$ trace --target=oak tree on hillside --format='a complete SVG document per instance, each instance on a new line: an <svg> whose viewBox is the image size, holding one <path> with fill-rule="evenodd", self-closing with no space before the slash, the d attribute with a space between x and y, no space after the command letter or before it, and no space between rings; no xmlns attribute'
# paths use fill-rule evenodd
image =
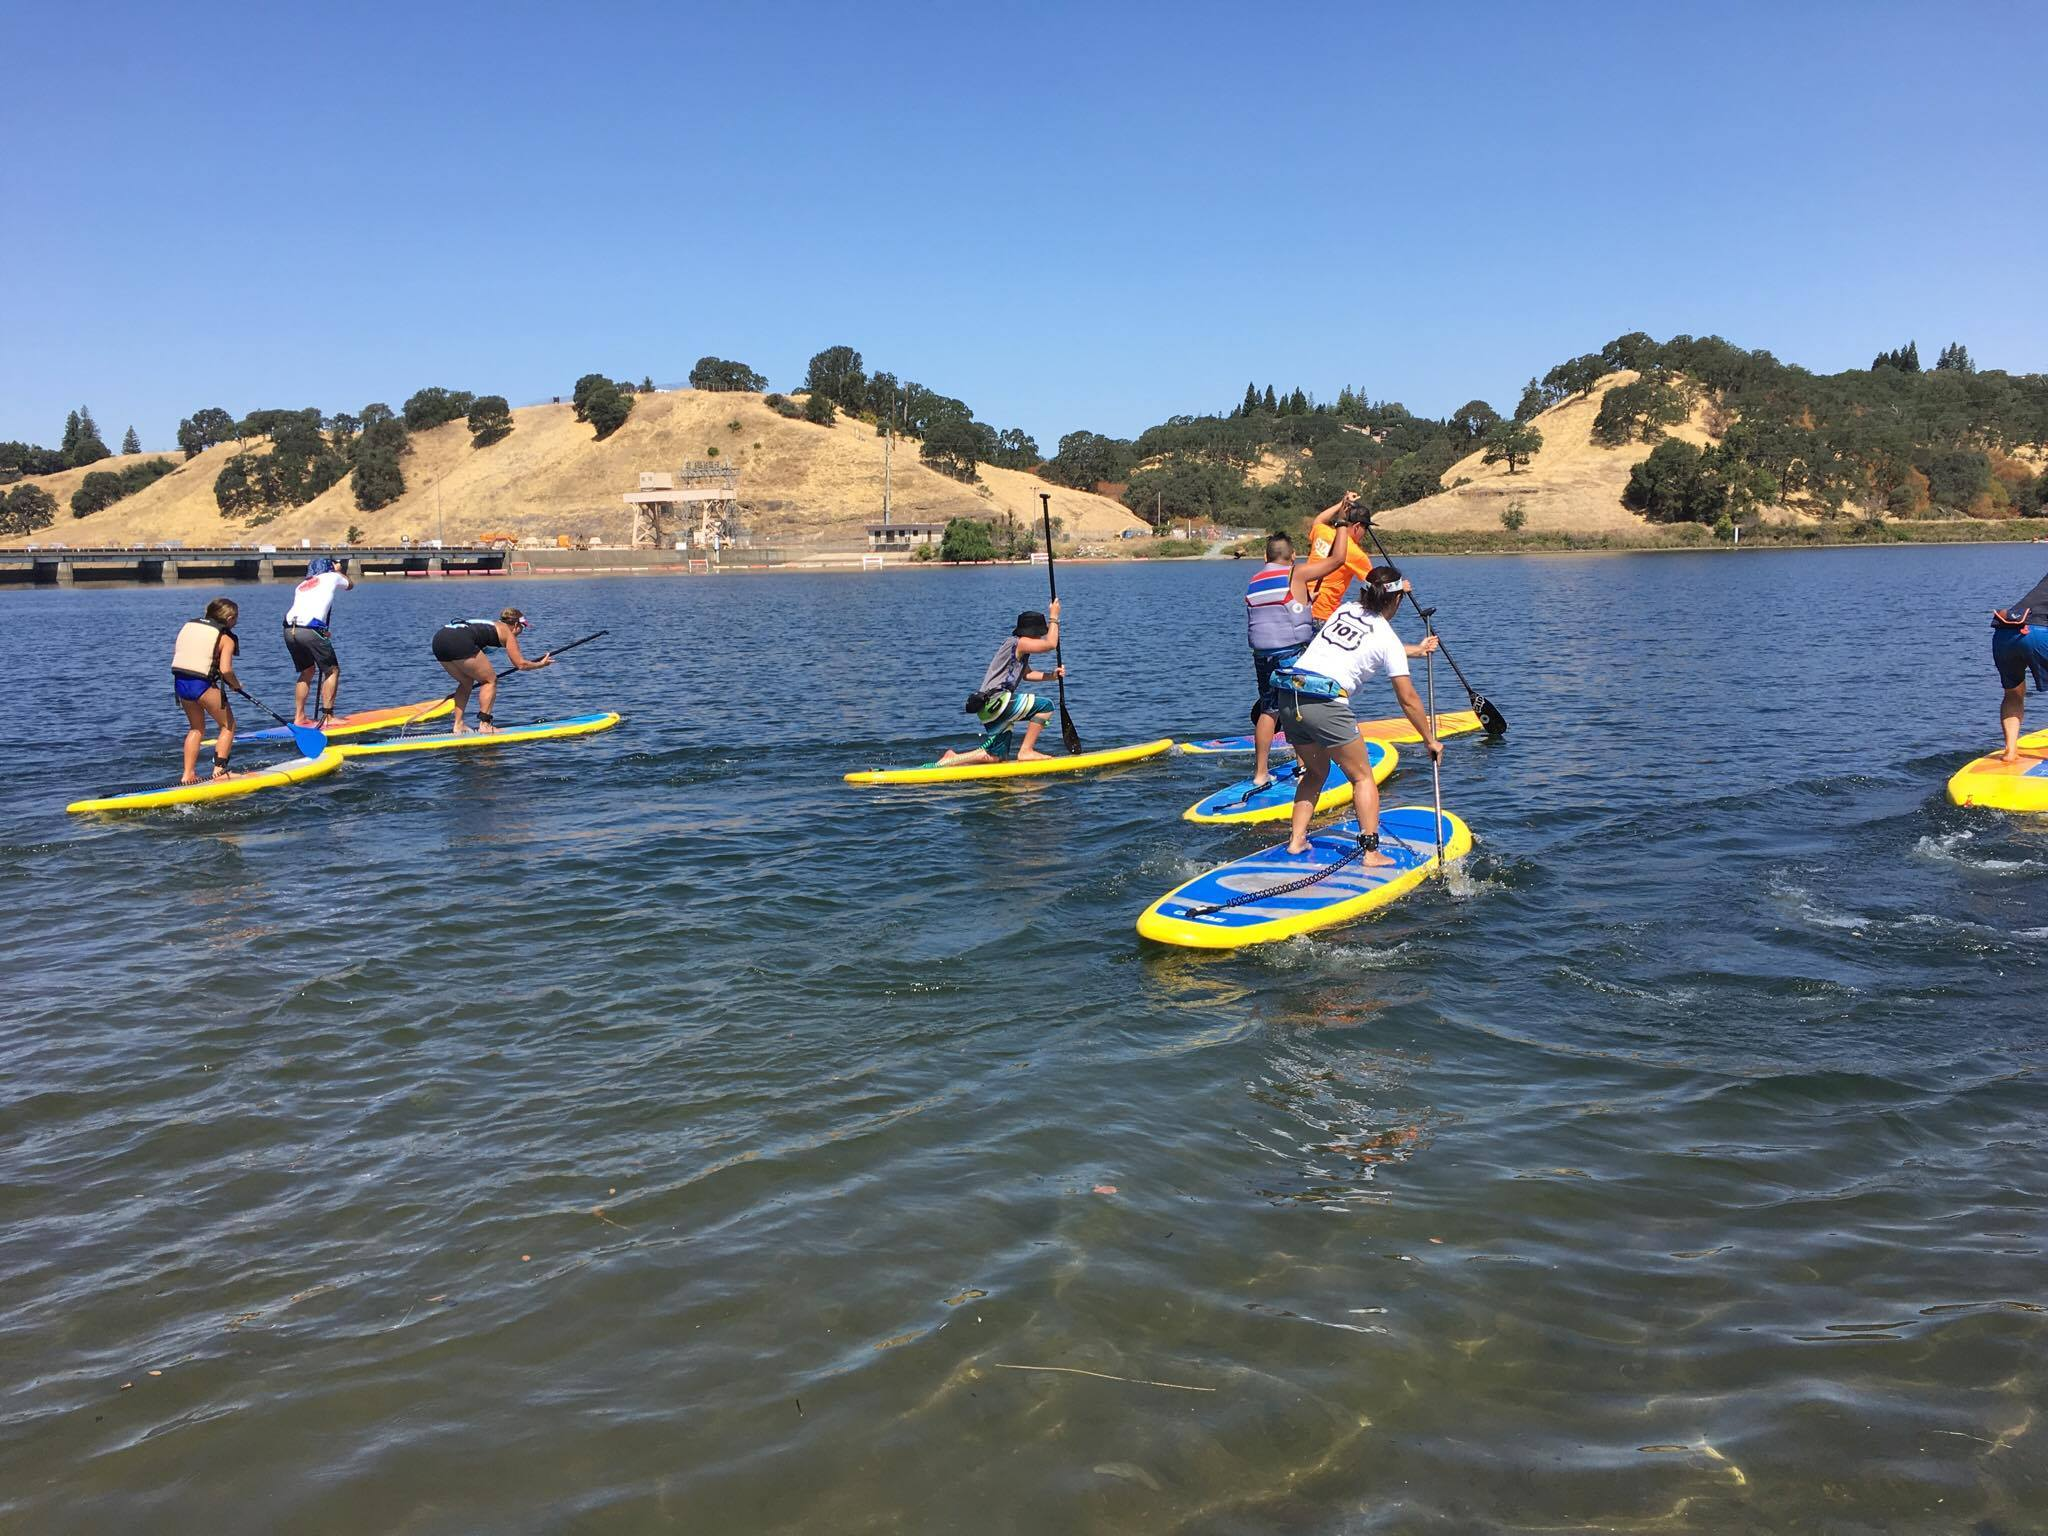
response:
<svg viewBox="0 0 2048 1536"><path fill-rule="evenodd" d="M189 460L211 446L229 441L236 436L234 419L224 408L212 407L202 409L179 422L177 442Z"/></svg>
<svg viewBox="0 0 2048 1536"><path fill-rule="evenodd" d="M472 435L472 445L476 448L487 447L501 440L512 432L514 425L508 402L502 395L487 395L476 398L469 409L467 423Z"/></svg>
<svg viewBox="0 0 2048 1536"><path fill-rule="evenodd" d="M1452 414L1448 424L1469 442L1475 442L1501 420L1499 414L1484 400L1475 399L1467 402Z"/></svg>
<svg viewBox="0 0 2048 1536"><path fill-rule="evenodd" d="M18 440L0 441L0 468L18 470L27 476L60 472L65 466L63 452Z"/></svg>
<svg viewBox="0 0 2048 1536"><path fill-rule="evenodd" d="M836 345L824 349L810 359L801 388L815 395L822 394L831 402L851 411L860 411L866 407L866 381L861 354L850 346Z"/></svg>
<svg viewBox="0 0 2048 1536"><path fill-rule="evenodd" d="M601 441L615 433L626 421L634 406L634 397L609 381L602 381L587 392L583 404L583 418L594 426L594 440Z"/></svg>
<svg viewBox="0 0 2048 1536"><path fill-rule="evenodd" d="M1502 422L1489 429L1484 439L1485 447L1481 462L1488 465L1506 461L1510 475L1515 473L1518 466L1526 464L1542 447L1543 439L1539 430L1523 422Z"/></svg>
<svg viewBox="0 0 2048 1536"><path fill-rule="evenodd" d="M1513 421L1518 423L1527 422L1555 403L1539 381L1532 378L1524 388L1513 415Z"/></svg>
<svg viewBox="0 0 2048 1536"><path fill-rule="evenodd" d="M363 510L373 511L388 505L403 495L405 488L403 473L396 453L384 445L371 446L367 442L358 449L353 470L353 491L356 505Z"/></svg>
<svg viewBox="0 0 2048 1536"><path fill-rule="evenodd" d="M977 455L983 444L975 422L966 417L950 417L933 424L924 437L919 459L929 468L964 483L974 483L977 479Z"/></svg>
<svg viewBox="0 0 2048 1536"><path fill-rule="evenodd" d="M138 433L132 424L127 429L122 440L121 451L122 455L133 455L142 452Z"/></svg>
<svg viewBox="0 0 2048 1536"><path fill-rule="evenodd" d="M807 395L803 409L803 419L816 424L828 426L835 424L837 412L832 399L824 390L814 389Z"/></svg>
<svg viewBox="0 0 2048 1536"><path fill-rule="evenodd" d="M768 384L766 377L743 363L707 355L699 359L690 371L689 384L692 389L716 392L765 392Z"/></svg>
<svg viewBox="0 0 2048 1536"><path fill-rule="evenodd" d="M21 535L37 532L52 525L56 511L56 500L48 491L38 485L22 483L0 496L0 535Z"/></svg>
<svg viewBox="0 0 2048 1536"><path fill-rule="evenodd" d="M427 386L404 401L403 414L409 431L424 431L464 417L475 399L472 392Z"/></svg>

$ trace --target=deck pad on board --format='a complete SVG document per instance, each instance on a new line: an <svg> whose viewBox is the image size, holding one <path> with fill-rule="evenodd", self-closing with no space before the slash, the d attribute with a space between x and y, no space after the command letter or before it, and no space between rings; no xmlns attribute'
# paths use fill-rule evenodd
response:
<svg viewBox="0 0 2048 1536"><path fill-rule="evenodd" d="M395 728L447 716L452 710L452 700L425 700L414 704L353 712L335 716L318 728L331 738ZM258 729L237 732L237 744L245 744L289 740L291 732L284 726L271 726Z"/></svg>
<svg viewBox="0 0 2048 1536"><path fill-rule="evenodd" d="M1139 935L1161 943L1198 948L1233 948L1281 939L1346 922L1393 901L1423 882L1437 868L1435 812L1425 805L1383 809L1380 819L1381 849L1393 862L1385 866L1368 866L1349 856L1357 848L1357 823L1348 820L1311 836L1307 851L1289 856L1284 842L1202 873L1157 900L1137 920ZM1446 859L1461 858L1471 847L1471 834L1460 819L1445 811L1441 824ZM1327 868L1334 872L1297 890L1281 889ZM1247 895L1255 898L1221 910L1210 909Z"/></svg>
<svg viewBox="0 0 2048 1536"><path fill-rule="evenodd" d="M1270 783L1258 789L1249 777L1206 796L1182 813L1185 820L1204 823L1257 823L1290 818L1302 766L1298 762L1290 761L1273 766ZM1352 803L1352 782L1332 763L1315 806L1318 814ZM1365 742L1374 783L1383 783L1398 765L1399 753L1394 747L1378 741Z"/></svg>

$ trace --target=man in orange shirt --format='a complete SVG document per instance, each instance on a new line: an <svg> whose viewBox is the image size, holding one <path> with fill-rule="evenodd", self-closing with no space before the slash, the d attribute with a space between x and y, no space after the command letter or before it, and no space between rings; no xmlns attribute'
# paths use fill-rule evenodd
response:
<svg viewBox="0 0 2048 1536"><path fill-rule="evenodd" d="M1367 578L1374 565L1371 549L1364 540L1353 539L1343 568L1320 580L1312 590L1311 613L1317 626L1327 621L1344 599L1354 581ZM1340 500L1316 515L1311 526L1311 558L1320 560L1328 555L1335 545L1338 526L1364 521L1363 515L1354 517L1353 511L1359 499L1355 492L1346 492Z"/></svg>

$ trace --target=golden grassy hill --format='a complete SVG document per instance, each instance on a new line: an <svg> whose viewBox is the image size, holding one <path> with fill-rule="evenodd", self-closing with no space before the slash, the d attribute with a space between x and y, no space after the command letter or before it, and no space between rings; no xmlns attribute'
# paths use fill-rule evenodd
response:
<svg viewBox="0 0 2048 1536"><path fill-rule="evenodd" d="M737 467L744 517L757 543L790 547L857 544L864 523L881 515L884 442L870 426L845 417L829 428L783 418L751 394L676 391L640 396L627 423L602 443L566 404L520 408L512 435L485 450L472 448L466 426L458 422L415 435L403 466L408 490L398 501L373 513L356 508L350 480L258 527L221 517L213 496L214 479L237 445L218 445L136 495L84 520L69 517L68 498L81 472L34 478L60 496L58 523L34 538L77 545L152 542L282 544L305 538L339 543L354 524L372 544L440 537L456 543L500 530L540 538L572 533L624 545L632 519L621 497L636 487L639 470L670 470L712 455ZM954 516L1039 518L1038 492L1048 492L1067 539L1101 540L1143 524L1119 504L1102 496L1056 487L1024 472L981 466L979 485L963 485L921 465L916 443L897 442L893 457L893 516L900 521L943 521Z"/></svg>
<svg viewBox="0 0 2048 1536"><path fill-rule="evenodd" d="M128 466L161 458L176 466L183 461L182 451L175 448L164 452L127 455L116 454L86 466L44 475L27 476L23 479L42 488L56 499L58 506L58 527L70 521L70 501L72 494L80 488L87 475L99 471L117 472ZM58 537L57 528L53 528L48 536ZM4 494L11 486L0 487L0 494Z"/></svg>
<svg viewBox="0 0 2048 1536"><path fill-rule="evenodd" d="M1441 478L1448 490L1378 515L1377 521L1387 527L1432 531L1501 530L1500 514L1512 502L1521 504L1529 533L1648 532L1656 527L1620 503L1633 465L1647 456L1651 446L1634 441L1612 448L1593 442L1590 431L1607 391L1635 380L1639 374L1624 370L1605 376L1586 397L1569 399L1540 413L1532 422L1543 437L1543 448L1511 476L1504 464L1484 465L1479 451L1454 464ZM1703 423L1704 408L1697 405L1690 420L1667 429L1667 434L1701 447L1715 441Z"/></svg>

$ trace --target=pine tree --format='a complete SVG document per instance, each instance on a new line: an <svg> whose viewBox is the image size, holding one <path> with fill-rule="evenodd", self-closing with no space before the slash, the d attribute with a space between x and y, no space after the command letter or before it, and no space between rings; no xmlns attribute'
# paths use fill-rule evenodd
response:
<svg viewBox="0 0 2048 1536"><path fill-rule="evenodd" d="M1278 401L1274 387L1270 383L1266 388L1264 393L1262 407L1266 413L1277 415L1279 411Z"/></svg>
<svg viewBox="0 0 2048 1536"><path fill-rule="evenodd" d="M1260 408L1260 400L1255 384L1248 383L1244 400L1240 409L1240 414L1247 417L1256 413Z"/></svg>
<svg viewBox="0 0 2048 1536"><path fill-rule="evenodd" d="M81 431L81 419L78 411L74 410L68 413L61 441L60 450L67 458L78 443Z"/></svg>
<svg viewBox="0 0 2048 1536"><path fill-rule="evenodd" d="M1292 393L1289 399L1288 414L1297 415L1308 414L1310 409L1308 400L1301 388L1297 387Z"/></svg>
<svg viewBox="0 0 2048 1536"><path fill-rule="evenodd" d="M141 453L141 447L137 430L131 425L127 430L122 441L121 452L125 455L132 455Z"/></svg>

